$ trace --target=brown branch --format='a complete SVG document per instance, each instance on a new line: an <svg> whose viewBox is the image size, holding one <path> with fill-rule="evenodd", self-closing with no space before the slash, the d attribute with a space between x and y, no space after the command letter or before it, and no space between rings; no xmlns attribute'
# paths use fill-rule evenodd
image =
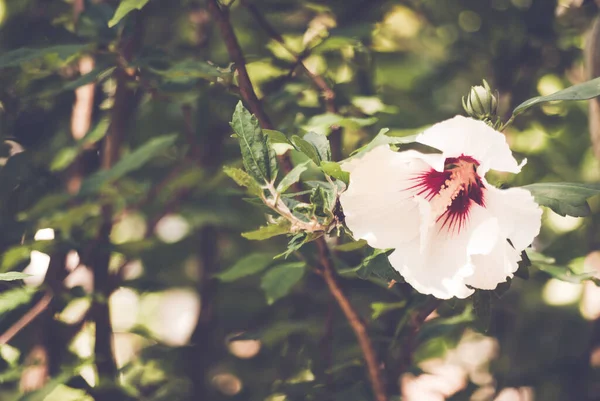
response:
<svg viewBox="0 0 600 401"><path fill-rule="evenodd" d="M117 379L118 372L114 356L112 339L113 335L108 300L112 292L113 287L109 267L111 252L110 234L113 226L113 208L111 204L104 204L102 208L103 221L98 234L93 252L92 265L93 269L94 287L97 296L93 305L92 315L95 321L95 361L98 374L100 387L108 386ZM101 170L110 170L119 159L120 150L127 131L129 121L139 98L130 85L132 78L122 66L115 70L116 88L114 99L114 104L111 111L111 122L107 134L102 143L101 156ZM124 60L130 60L135 50L139 47L142 37L142 20L138 17L135 31L131 37L121 41L119 48Z"/></svg>
<svg viewBox="0 0 600 401"><path fill-rule="evenodd" d="M405 371L409 369L413 361L413 356L416 345L415 343L417 335L428 316L436 310L441 305L442 300L433 297L425 303L422 309L418 310L411 316L409 318L406 338L402 347L401 360L399 364L399 369L394 373L396 377L400 377Z"/></svg>
<svg viewBox="0 0 600 401"><path fill-rule="evenodd" d="M376 401L388 401L385 384L380 365L365 325L343 292L338 283L325 241L321 238L322 239L315 241L319 250L320 260L319 260L322 265L322 276L326 283L330 292L342 310L357 338L366 364L369 378Z"/></svg>
<svg viewBox="0 0 600 401"><path fill-rule="evenodd" d="M294 59L294 69L299 66L304 73L322 93L326 111L337 115L338 111L335 101L335 93L327 83L323 77L310 71L303 62L302 56L298 54L286 44L284 39L261 13L257 7L248 0L242 0L241 2L248 10L253 17L261 27L271 38L279 43ZM329 137L330 141L334 160L341 160L341 127L334 126Z"/></svg>
<svg viewBox="0 0 600 401"><path fill-rule="evenodd" d="M47 292L37 303L16 322L7 330L0 336L0 345L6 344L16 335L23 329L31 323L46 310L50 303L53 297L51 293Z"/></svg>
<svg viewBox="0 0 600 401"><path fill-rule="evenodd" d="M229 10L227 6L220 7L217 0L207 0L208 9L215 19L218 25L229 55L235 65L238 75L239 88L241 96L247 104L250 110L256 117L263 128L270 129L275 129L264 110L255 92L246 68L246 61L232 26L229 19Z"/></svg>
<svg viewBox="0 0 600 401"><path fill-rule="evenodd" d="M315 241L319 249L319 260L323 268L322 275L333 297L339 305L350 324L359 342L368 370L369 378L376 401L388 401L383 378L375 352L365 326L337 283L334 270L330 259L327 245L323 237ZM268 129L274 129L255 93L247 72L245 59L236 37L229 19L228 9L219 7L217 0L207 0L208 7L218 24L229 54L238 71L240 92L241 97L248 105L251 111L257 118L262 127ZM284 171L291 171L291 164L287 157L281 160Z"/></svg>

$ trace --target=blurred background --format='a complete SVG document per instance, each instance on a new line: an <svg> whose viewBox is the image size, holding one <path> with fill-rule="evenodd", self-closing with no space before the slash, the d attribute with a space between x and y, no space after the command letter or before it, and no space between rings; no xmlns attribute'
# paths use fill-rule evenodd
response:
<svg viewBox="0 0 600 401"><path fill-rule="evenodd" d="M203 0L129 1L135 9L119 21L111 21L120 1L40 0L0 0L0 133L4 141L0 173L0 272L21 271L31 275L23 281L0 282L0 401L163 400L372 400L359 348L351 329L319 278L308 271L282 299L268 303L256 274L235 281L217 280L215 274L258 252L272 256L285 250L285 238L256 243L239 235L264 223L264 211L242 199L247 196L221 171L224 165L241 165L238 145L228 124L239 97L238 76L223 40L223 30ZM592 30L599 6L591 0L330 0L230 0L225 3L253 85L275 127L288 135L311 131L329 134L335 159L341 160L388 126L393 136L409 135L430 124L462 113L461 97L484 79L500 92L503 116L527 98L552 93L600 74L600 44L600 29ZM342 271L360 263L361 255L347 253L339 267L343 289L366 322L378 355L384 361L391 400L469 400L532 401L600 400L600 290L580 273L600 271L600 218L563 217L547 210L528 277L514 278L508 291L490 295L491 311L482 317L469 302L449 301L437 309L416 335L404 327L405 306L418 304L423 298L401 285L387 287ZM521 175L493 175L493 183L513 186L542 181L599 182L600 164L591 144L600 112L586 102L546 104L519 117L505 133L517 159L529 159ZM315 84L311 74L322 78L330 92ZM402 366L407 341L413 356ZM301 154L290 153L294 164L303 161ZM600 203L592 198L592 210L600 210Z"/></svg>

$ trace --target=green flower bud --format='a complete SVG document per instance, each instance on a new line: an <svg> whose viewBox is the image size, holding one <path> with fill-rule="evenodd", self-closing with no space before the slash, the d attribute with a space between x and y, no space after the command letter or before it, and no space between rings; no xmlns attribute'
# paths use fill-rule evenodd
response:
<svg viewBox="0 0 600 401"><path fill-rule="evenodd" d="M497 93L493 93L487 82L483 79L483 86L474 86L472 87L468 96L462 98L463 107L469 116L477 119L484 120L495 119L497 111L498 105Z"/></svg>

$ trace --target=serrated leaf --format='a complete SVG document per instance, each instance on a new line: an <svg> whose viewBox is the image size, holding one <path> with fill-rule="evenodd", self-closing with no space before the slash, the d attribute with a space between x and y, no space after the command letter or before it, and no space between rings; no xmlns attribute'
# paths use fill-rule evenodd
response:
<svg viewBox="0 0 600 401"><path fill-rule="evenodd" d="M108 22L108 26L112 28L121 21L126 15L135 10L141 10L150 0L122 0L116 10L114 15L110 21Z"/></svg>
<svg viewBox="0 0 600 401"><path fill-rule="evenodd" d="M265 269L273 263L273 254L267 253L254 253L239 260L232 266L228 269L215 275L215 277L224 282L232 282L244 277L258 273Z"/></svg>
<svg viewBox="0 0 600 401"><path fill-rule="evenodd" d="M577 217L581 217L589 215L591 211L586 199L596 195L600 194L600 184L571 183L565 182L558 182L554 183L539 183L528 185L521 187L530 191L534 197L535 201L539 204L550 208L559 215L565 216L567 215Z"/></svg>
<svg viewBox="0 0 600 401"><path fill-rule="evenodd" d="M223 168L224 173L234 180L238 185L242 186L247 188L249 193L258 196L262 196L262 190L258 183L248 174L244 171L238 168L228 167L227 166Z"/></svg>
<svg viewBox="0 0 600 401"><path fill-rule="evenodd" d="M86 45L76 44L70 44L66 45L59 45L43 48L22 48L7 52L1 55L0 56L0 68L17 67L25 63L51 55L57 55L61 60L65 60L75 55L84 49Z"/></svg>
<svg viewBox="0 0 600 401"><path fill-rule="evenodd" d="M540 96L529 99L517 106L513 111L513 115L517 115L522 113L533 106L541 103L553 101L574 101L591 99L600 95L600 78L596 78L589 81L575 85L547 96Z"/></svg>
<svg viewBox="0 0 600 401"><path fill-rule="evenodd" d="M277 300L289 294L294 285L300 281L304 275L306 266L304 262L293 262L276 266L268 271L262 278L261 283L261 287L265 293L265 296L269 305L273 304Z"/></svg>
<svg viewBox="0 0 600 401"><path fill-rule="evenodd" d="M19 272L9 272L5 273L0 273L0 281L10 281L21 280L31 276L31 275Z"/></svg>
<svg viewBox="0 0 600 401"><path fill-rule="evenodd" d="M173 145L177 139L177 135L170 135L159 136L151 139L120 160L109 170L97 172L83 181L79 194L88 194L94 192L104 185L118 179L131 172L138 169Z"/></svg>
<svg viewBox="0 0 600 401"><path fill-rule="evenodd" d="M307 166L308 162L304 162L294 167L280 182L277 187L277 191L281 193L286 191L290 187L299 181L301 174L309 168Z"/></svg>
<svg viewBox="0 0 600 401"><path fill-rule="evenodd" d="M240 234L245 238L251 240L265 240L275 236L282 235L289 233L291 225L289 221L284 219L280 219L277 224L270 224L266 226L262 226L258 229L253 231L247 232Z"/></svg>
<svg viewBox="0 0 600 401"><path fill-rule="evenodd" d="M260 127L258 121L255 116L245 109L241 101L237 105L233 115L231 125L236 134L240 144L244 167L249 174L260 183L264 182L266 183L271 182L275 179L277 174L276 167L276 157L275 153L268 145L267 140Z"/></svg>
<svg viewBox="0 0 600 401"><path fill-rule="evenodd" d="M349 180L349 176L350 176L348 172L342 170L342 168L339 163L331 161L322 161L320 165L321 168L324 173L334 178L343 182L348 186Z"/></svg>

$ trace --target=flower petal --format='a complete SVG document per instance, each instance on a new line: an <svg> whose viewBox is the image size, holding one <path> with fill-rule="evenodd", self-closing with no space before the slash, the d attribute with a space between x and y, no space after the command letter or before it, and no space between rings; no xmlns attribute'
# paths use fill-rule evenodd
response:
<svg viewBox="0 0 600 401"><path fill-rule="evenodd" d="M490 290L496 289L497 285L507 281L507 277L513 277L514 272L518 269L518 263L521 259L520 253L516 250L506 241L498 241L495 247L490 253L486 254L472 255L471 262L474 267L474 274L465 280L466 284L479 289Z"/></svg>
<svg viewBox="0 0 600 401"><path fill-rule="evenodd" d="M485 205L489 212L497 218L499 222L501 237L510 239L515 249L520 252L530 245L535 237L540 233L542 210L538 205L529 191L520 188L500 189L493 187L483 180L485 187Z"/></svg>
<svg viewBox="0 0 600 401"><path fill-rule="evenodd" d="M347 191L341 194L340 199L347 226L351 229L356 239L364 239L374 248L392 248L419 235L421 224L418 202L413 197L415 190L411 190L415 183L411 180L414 176L433 167L417 152L394 152L387 146L381 146L370 151L360 158L344 164L344 169L351 172L349 187ZM435 164L443 164L443 156L439 155L427 155L427 160Z"/></svg>
<svg viewBox="0 0 600 401"><path fill-rule="evenodd" d="M520 166L513 156L503 134L495 130L483 122L461 116L457 116L451 119L435 124L417 137L416 141L441 150L446 158L456 158L462 156L469 156L477 160L480 165L478 172L482 177L490 169L515 173L520 172L523 162Z"/></svg>
<svg viewBox="0 0 600 401"><path fill-rule="evenodd" d="M464 298L474 293L473 289L466 286L465 279L474 274L471 256L491 251L498 239L497 221L486 209L472 202L469 213L469 217L463 229L458 232L449 232L442 228L442 223L438 221L434 226L430 228L428 238L419 245L419 237L409 243L401 244L389 257L390 263L403 276L406 281L418 291L425 294L430 294L438 298L445 299L455 297Z"/></svg>

